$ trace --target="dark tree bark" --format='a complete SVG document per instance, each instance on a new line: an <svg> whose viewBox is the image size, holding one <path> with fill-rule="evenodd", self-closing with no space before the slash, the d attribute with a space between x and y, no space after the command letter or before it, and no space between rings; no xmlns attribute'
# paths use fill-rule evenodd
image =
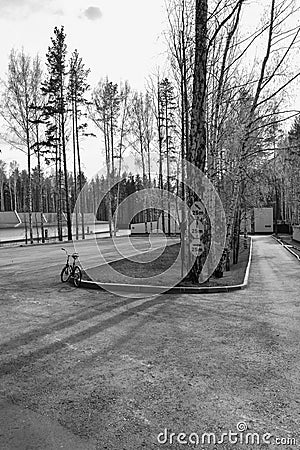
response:
<svg viewBox="0 0 300 450"><path fill-rule="evenodd" d="M207 13L208 9L207 0L196 0L195 29L195 55L193 85L193 94L190 127L190 143L186 159L197 168L204 172L206 160L206 101L207 67L207 55L208 51L207 42ZM203 255L198 254L188 276L193 283L198 283L203 265ZM201 181L190 172L186 175L192 179L188 181L192 181L197 192L201 192ZM196 200L201 200L195 196L194 192L189 192L189 202L190 206ZM204 251L204 254L208 252Z"/></svg>
<svg viewBox="0 0 300 450"><path fill-rule="evenodd" d="M206 159L206 88L207 66L207 7L207 0L196 0L195 33L195 58L193 84L193 95L191 116L190 129L190 144L187 156L187 160L203 171L204 171Z"/></svg>

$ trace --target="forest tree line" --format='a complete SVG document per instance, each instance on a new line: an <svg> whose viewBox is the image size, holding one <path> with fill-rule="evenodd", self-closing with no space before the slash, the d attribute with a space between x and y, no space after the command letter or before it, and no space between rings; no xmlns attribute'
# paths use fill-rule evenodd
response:
<svg viewBox="0 0 300 450"><path fill-rule="evenodd" d="M26 169L20 170L16 161L12 161L7 169L5 164L1 162L0 176L1 182L1 211L8 211L27 212L27 196L29 179ZM108 221L107 196L107 179L103 176L97 176L88 183L88 187L84 192L83 196L84 206L84 213L95 213L96 220L103 221ZM40 180L43 187L42 209L43 213L56 213L57 209L55 201L55 174L49 175L43 174L41 180L35 167L32 171L31 181L32 185L32 212L36 213L40 211L39 186ZM133 193L149 187L148 183L144 185L143 180L139 174L134 175L124 172L121 177L121 181L117 182L111 190L114 200L112 206L113 214L116 210L117 206L116 199L118 193L120 202ZM74 211L77 198L73 173L68 173L68 184L70 191L69 197L71 210ZM118 225L124 227L128 226L127 219L127 215L122 216L122 210L120 210L118 217ZM132 223L137 223L144 220L144 213L142 212L133 217ZM82 185L84 188L87 180L82 172ZM157 182L155 178L151 187L157 187ZM63 201L62 206L63 211L65 211L65 204ZM80 180L77 178L77 186ZM157 212L154 217L157 218Z"/></svg>

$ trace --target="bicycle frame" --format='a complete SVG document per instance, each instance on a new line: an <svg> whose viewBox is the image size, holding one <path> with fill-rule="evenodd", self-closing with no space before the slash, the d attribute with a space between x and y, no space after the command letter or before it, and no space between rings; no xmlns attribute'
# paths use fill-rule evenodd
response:
<svg viewBox="0 0 300 450"><path fill-rule="evenodd" d="M74 257L74 255L78 255L76 253L72 254L73 255L68 254L67 250L64 248L60 248L66 253L67 257L66 265L71 266L73 268L74 268L76 264L76 260L78 257L79 256ZM73 262L71 264L70 261L71 256L73 258Z"/></svg>

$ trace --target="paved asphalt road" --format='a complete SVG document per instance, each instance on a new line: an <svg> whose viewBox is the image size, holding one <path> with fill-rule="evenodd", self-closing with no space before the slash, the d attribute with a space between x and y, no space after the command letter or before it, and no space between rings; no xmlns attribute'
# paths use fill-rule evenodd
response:
<svg viewBox="0 0 300 450"><path fill-rule="evenodd" d="M123 299L104 292L77 289L60 284L57 277L64 258L59 245L26 248L0 249L1 349L0 377L1 381L0 449L25 449L131 449L185 448L180 444L158 445L156 435L167 427L175 432L216 432L234 430L238 422L244 421L253 432L270 433L280 439L295 438L300 444L299 395L299 349L300 263L270 237L254 237L254 249L248 290L225 294L203 295L166 295L150 299ZM261 445L223 444L216 448L228 449L267 448ZM89 241L78 245L79 253L89 258ZM107 239L107 254L114 258ZM297 448L286 444L276 448ZM139 249L144 244L137 238ZM92 256L90 264L96 263Z"/></svg>
<svg viewBox="0 0 300 450"><path fill-rule="evenodd" d="M65 248L70 254L74 251L78 252L83 267L93 267L108 261L137 254L140 252L149 251L165 245L166 241L164 238L153 235L149 239L141 237L118 237L113 240L111 238L89 239L77 241L70 243L67 242L52 244L15 247L0 247L0 270L7 270L8 274L12 274L27 273L29 279L36 270L48 268L47 272L51 275L63 267L66 259L66 254L60 248ZM177 240L170 238L167 242L172 243L177 242Z"/></svg>

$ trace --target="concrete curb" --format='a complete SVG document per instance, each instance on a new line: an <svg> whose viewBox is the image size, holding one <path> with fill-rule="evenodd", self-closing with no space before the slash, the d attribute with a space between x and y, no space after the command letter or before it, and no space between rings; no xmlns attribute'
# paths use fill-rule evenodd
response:
<svg viewBox="0 0 300 450"><path fill-rule="evenodd" d="M249 258L246 269L243 283L238 285L224 286L200 287L190 287L176 286L172 287L168 286L153 286L149 285L127 284L109 283L105 283L83 280L81 282L80 287L89 289L104 290L123 293L134 293L157 294L167 293L170 294L203 294L224 293L243 289L247 288L249 277L252 257L253 241L250 236L250 245Z"/></svg>
<svg viewBox="0 0 300 450"><path fill-rule="evenodd" d="M299 262L300 260L300 256L294 252L293 251L291 248L292 246L285 244L278 238L276 236L272 235L272 238L285 248L290 253L295 257L296 257Z"/></svg>

